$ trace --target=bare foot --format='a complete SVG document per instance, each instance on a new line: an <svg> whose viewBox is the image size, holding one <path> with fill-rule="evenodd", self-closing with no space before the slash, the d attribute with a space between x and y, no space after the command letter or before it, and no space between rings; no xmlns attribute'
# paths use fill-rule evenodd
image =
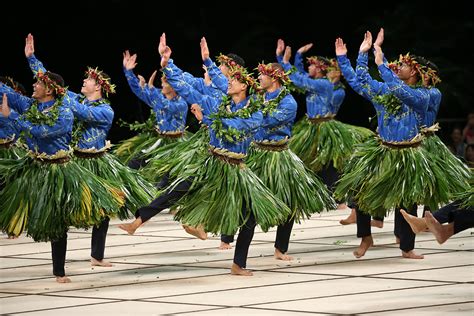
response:
<svg viewBox="0 0 474 316"><path fill-rule="evenodd" d="M221 242L219 248L221 250L223 250L232 249L232 245L228 243L226 243L222 241Z"/></svg>
<svg viewBox="0 0 474 316"><path fill-rule="evenodd" d="M351 209L351 212L349 216L345 219L340 220L339 223L342 225L346 225L355 224L356 222L356 211L355 209Z"/></svg>
<svg viewBox="0 0 474 316"><path fill-rule="evenodd" d="M231 273L232 275L247 276L253 276L253 274L250 270L244 269L238 266L237 264L233 263L232 267L231 268Z"/></svg>
<svg viewBox="0 0 474 316"><path fill-rule="evenodd" d="M451 223L447 225L443 225L439 223L436 219L429 211L425 212L425 217L427 225L430 231L432 232L439 244L442 244L454 234L454 224Z"/></svg>
<svg viewBox="0 0 474 316"><path fill-rule="evenodd" d="M71 279L65 276L62 277L56 276L56 282L61 283L71 283Z"/></svg>
<svg viewBox="0 0 474 316"><path fill-rule="evenodd" d="M362 238L361 242L357 250L356 249L353 253L356 258L360 258L365 255L366 251L372 246L373 246L373 239L371 235L370 236L366 236Z"/></svg>
<svg viewBox="0 0 474 316"><path fill-rule="evenodd" d="M396 244L400 244L400 238L396 236Z"/></svg>
<svg viewBox="0 0 474 316"><path fill-rule="evenodd" d="M407 251L409 252L402 251L402 256L403 258L416 259L423 259L424 257L425 256L421 255L416 254L412 249L411 251Z"/></svg>
<svg viewBox="0 0 474 316"><path fill-rule="evenodd" d="M17 239L19 236L12 235L8 235L7 239Z"/></svg>
<svg viewBox="0 0 474 316"><path fill-rule="evenodd" d="M286 261L290 261L294 259L293 257L286 254L287 253L282 253L279 249L275 248L275 252L274 255L275 259L280 260Z"/></svg>
<svg viewBox="0 0 474 316"><path fill-rule="evenodd" d="M127 232L130 235L134 235L135 231L141 226L142 222L141 217L139 217L132 222L133 223L120 224L118 227L123 230Z"/></svg>
<svg viewBox="0 0 474 316"><path fill-rule="evenodd" d="M419 218L415 216L408 214L405 210L401 209L400 212L411 228L414 233L417 234L424 231L427 226L424 218Z"/></svg>
<svg viewBox="0 0 474 316"><path fill-rule="evenodd" d="M194 227L186 225L182 225L186 232L202 240L206 240L208 236L207 235L202 226L196 227Z"/></svg>
<svg viewBox="0 0 474 316"><path fill-rule="evenodd" d="M384 222L379 220L371 220L371 225L372 227L383 228Z"/></svg>
<svg viewBox="0 0 474 316"><path fill-rule="evenodd" d="M95 266L108 267L112 267L113 265L109 261L103 260L98 260L92 257L91 258L91 266Z"/></svg>

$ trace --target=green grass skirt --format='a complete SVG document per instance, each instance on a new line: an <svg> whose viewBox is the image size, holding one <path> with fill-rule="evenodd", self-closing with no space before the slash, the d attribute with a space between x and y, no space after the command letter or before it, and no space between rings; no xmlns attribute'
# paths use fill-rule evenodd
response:
<svg viewBox="0 0 474 316"><path fill-rule="evenodd" d="M103 156L94 158L86 158L74 157L75 162L111 184L111 186L118 188L125 194L125 205L119 211L117 215L121 220L133 217L138 208L148 204L157 196L157 191L153 184L146 180L139 172L124 165L113 155L106 153Z"/></svg>
<svg viewBox="0 0 474 316"><path fill-rule="evenodd" d="M179 138L170 138L161 136L154 132L144 132L146 133L141 133L131 138L121 141L115 148L113 152L114 155L119 158L119 160L125 164L127 164L133 159L148 159L153 157L155 151L161 147L164 146L184 141L190 137L190 133L186 132L184 136ZM157 148L152 148L152 146Z"/></svg>
<svg viewBox="0 0 474 316"><path fill-rule="evenodd" d="M235 233L241 226L245 224L251 211L257 223L265 233L271 227L284 223L291 214L291 210L269 190L257 176L244 164L236 165L225 162L213 156L208 156L204 163L200 163L198 173L194 175L193 183L188 193L178 202L179 209L174 218L185 224L196 226L202 225L207 232L230 235ZM182 175L186 180L193 176L193 172L186 170ZM247 213L245 218L242 211L245 206ZM176 178L175 183L183 180Z"/></svg>
<svg viewBox="0 0 474 316"><path fill-rule="evenodd" d="M298 223L302 219L308 218L314 213L336 208L336 204L325 184L304 165L300 158L289 149L278 151L273 151L261 149L253 145L249 152L249 156L247 160L247 165L277 197L285 203L292 211L292 216Z"/></svg>
<svg viewBox="0 0 474 316"><path fill-rule="evenodd" d="M5 179L5 186L1 192L0 207L0 228L9 235L19 236L24 230L36 241L49 241L63 237L69 226L80 228L88 228L94 225L100 224L105 217L114 217L116 213L124 203L123 193L119 189L112 187L107 183L73 161L61 164L43 163L26 156L16 160L0 159L0 171L8 168L9 172Z"/></svg>
<svg viewBox="0 0 474 316"><path fill-rule="evenodd" d="M354 150L354 146L375 134L366 128L349 125L333 119L315 124L311 123L306 117L294 125L293 132L293 137L291 138L290 145L291 150L301 158L308 168L316 172L320 171L324 167L331 163L338 171L342 171Z"/></svg>
<svg viewBox="0 0 474 316"><path fill-rule="evenodd" d="M371 138L358 146L350 161L344 169L344 173L338 182L335 192L336 199L346 199L352 197L361 210L375 216L385 216L387 211L400 206L409 207L415 203L427 205L432 209L437 209L441 205L449 202L453 196L452 188L467 187L468 173L453 173L452 169L443 167L438 158L426 150L423 146L398 149L390 148L382 144L378 138Z"/></svg>
<svg viewBox="0 0 474 316"><path fill-rule="evenodd" d="M197 171L208 156L209 133L207 128L201 128L187 140L180 142L159 147L157 151L155 151L153 157L148 161L147 165L139 171L151 181L159 181L164 175L169 174L170 179L174 179L181 176L184 172L191 173L197 173ZM189 169L196 168L193 170Z"/></svg>

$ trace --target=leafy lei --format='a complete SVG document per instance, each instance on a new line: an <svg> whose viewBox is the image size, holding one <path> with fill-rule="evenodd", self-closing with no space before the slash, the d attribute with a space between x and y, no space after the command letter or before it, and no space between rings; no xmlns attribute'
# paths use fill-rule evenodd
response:
<svg viewBox="0 0 474 316"><path fill-rule="evenodd" d="M47 108L42 111L39 110L38 107L39 102L36 100L32 103L28 110L22 115L22 119L29 121L32 125L43 125L54 126L59 118L59 114L60 110L59 109L62 103L63 98L60 98L55 100L54 104L50 107Z"/></svg>
<svg viewBox="0 0 474 316"><path fill-rule="evenodd" d="M77 119L74 120L72 135L72 139L71 143L73 147L77 145L83 134L85 130L85 122ZM81 97L78 101L82 104L92 107L95 107L104 104L110 105L110 101L106 99L100 99L96 101L85 104L83 103L86 99L85 97Z"/></svg>
<svg viewBox="0 0 474 316"><path fill-rule="evenodd" d="M387 119L389 115L395 116L401 114L400 112L402 104L402 101L397 97L393 94L391 93L380 95L378 95L372 92L369 85L367 84L363 86L366 89L372 100L374 102L381 105L385 108L386 112L385 116L384 114L384 119Z"/></svg>
<svg viewBox="0 0 474 316"><path fill-rule="evenodd" d="M267 116L273 113L277 107L280 103L282 99L290 93L289 89L285 87L283 87L277 97L268 101L264 100L264 95L260 96L261 100L260 101L262 105L263 105L261 110L262 110L263 115Z"/></svg>
<svg viewBox="0 0 474 316"><path fill-rule="evenodd" d="M224 128L222 121L224 119L237 118L241 118L243 119L251 117L251 115L260 109L260 100L250 97L247 105L240 109L232 113L230 109L231 102L231 98L227 95L222 98L222 101L218 108L217 112L208 116L213 120L211 127L215 132L217 137L224 139L229 142L234 143L242 141L249 136L247 134L245 131L238 130L232 127Z"/></svg>
<svg viewBox="0 0 474 316"><path fill-rule="evenodd" d="M148 118L145 122L141 123L137 121L133 123L129 123L121 119L120 118L118 122L119 126L124 127L128 127L130 130L135 131L140 131L141 133L152 132L155 130L156 120L156 114L152 109Z"/></svg>

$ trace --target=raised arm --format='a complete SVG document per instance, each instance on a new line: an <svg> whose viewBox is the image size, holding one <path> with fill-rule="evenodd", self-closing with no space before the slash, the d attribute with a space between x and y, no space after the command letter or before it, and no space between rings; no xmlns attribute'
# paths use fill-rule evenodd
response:
<svg viewBox="0 0 474 316"><path fill-rule="evenodd" d="M298 49L296 54L295 55L294 65L298 71L303 72L301 73L306 73L304 66L303 55L304 54L312 48L313 44L314 43L309 43L303 46Z"/></svg>
<svg viewBox="0 0 474 316"><path fill-rule="evenodd" d="M200 44L201 50L201 54L203 62L206 67L211 80L218 89L225 94L227 94L228 84L228 80L222 72L210 58L208 46L205 37L202 37Z"/></svg>

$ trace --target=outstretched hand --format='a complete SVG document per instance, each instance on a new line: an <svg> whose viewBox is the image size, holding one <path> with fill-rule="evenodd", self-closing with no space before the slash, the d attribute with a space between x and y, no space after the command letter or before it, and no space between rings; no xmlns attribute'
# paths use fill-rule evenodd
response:
<svg viewBox="0 0 474 316"><path fill-rule="evenodd" d="M162 56L164 52L167 45L166 40L166 34L164 33L161 34L160 39L158 47L158 51L160 56Z"/></svg>
<svg viewBox="0 0 474 316"><path fill-rule="evenodd" d="M378 33L377 36L376 41L375 39L374 45L380 46L381 47L383 43L384 39L384 30L385 29L381 28Z"/></svg>
<svg viewBox="0 0 474 316"><path fill-rule="evenodd" d="M27 57L31 57L34 53L34 39L32 34L30 33L29 33L25 40L25 56Z"/></svg>
<svg viewBox="0 0 474 316"><path fill-rule="evenodd" d="M375 58L375 62L378 66L382 64L383 64L383 53L381 47L377 45L374 45L374 50L375 48L374 54Z"/></svg>
<svg viewBox="0 0 474 316"><path fill-rule="evenodd" d="M283 39L278 39L277 41L276 56L279 56L283 54L285 48L285 44Z"/></svg>
<svg viewBox="0 0 474 316"><path fill-rule="evenodd" d="M130 53L127 49L123 54L123 65L126 70L131 70L135 68L137 64L136 61L137 58L137 54L130 55Z"/></svg>
<svg viewBox="0 0 474 316"><path fill-rule="evenodd" d="M202 37L200 42L201 52L202 60L204 61L209 58L210 55L208 46L205 37Z"/></svg>
<svg viewBox="0 0 474 316"><path fill-rule="evenodd" d="M313 45L313 43L309 43L299 48L297 52L301 54L303 54L307 52Z"/></svg>
<svg viewBox="0 0 474 316"><path fill-rule="evenodd" d="M291 48L290 46L286 46L285 51L283 58L283 63L287 64L288 63L289 63L291 56L292 53Z"/></svg>
<svg viewBox="0 0 474 316"><path fill-rule="evenodd" d="M364 35L364 39L362 42L360 46L359 52L364 53L368 51L372 46L372 35L370 31L367 31Z"/></svg>
<svg viewBox="0 0 474 316"><path fill-rule="evenodd" d="M10 110L10 106L9 108L7 94L3 94L2 103L0 107L2 116L7 117L9 117L11 111Z"/></svg>
<svg viewBox="0 0 474 316"><path fill-rule="evenodd" d="M155 70L150 77L148 81L148 85L150 88L154 87L154 81L156 77L157 73L157 70Z"/></svg>
<svg viewBox="0 0 474 316"><path fill-rule="evenodd" d="M336 56L348 55L347 54L347 49L346 45L343 41L342 38L337 38L335 42L335 48Z"/></svg>
<svg viewBox="0 0 474 316"><path fill-rule="evenodd" d="M195 104L192 104L190 109L191 111L195 116L198 121L201 122L203 118L202 110L200 106L198 104L194 103Z"/></svg>

